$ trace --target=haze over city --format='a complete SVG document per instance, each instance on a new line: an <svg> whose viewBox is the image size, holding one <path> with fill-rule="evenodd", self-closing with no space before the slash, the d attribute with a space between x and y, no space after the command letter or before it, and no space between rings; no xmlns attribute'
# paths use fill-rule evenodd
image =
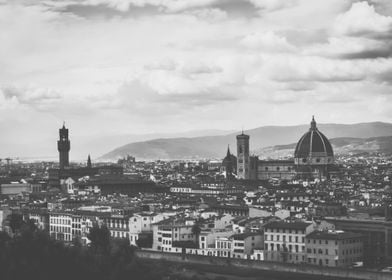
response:
<svg viewBox="0 0 392 280"><path fill-rule="evenodd" d="M248 0L147 1L128 0L4 1L0 2L0 40L0 128L2 132L0 144L7 149L0 152L1 156L32 156L55 155L56 132L64 120L71 129L71 136L75 144L88 145L106 137L126 139L126 135L162 134L179 135L184 131L214 129L237 131L267 125L285 125L308 124L311 114L316 114L319 123L352 123L378 121L391 122L392 48L390 37L392 30L392 3L387 0L364 1L338 0L329 1L295 0L266 1ZM31 151L34 145L37 152Z"/></svg>

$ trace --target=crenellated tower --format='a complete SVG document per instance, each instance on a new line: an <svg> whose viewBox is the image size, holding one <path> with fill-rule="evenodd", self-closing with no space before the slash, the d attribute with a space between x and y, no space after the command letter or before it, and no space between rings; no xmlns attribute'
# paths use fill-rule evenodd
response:
<svg viewBox="0 0 392 280"><path fill-rule="evenodd" d="M69 131L65 126L65 122L62 128L59 129L59 139L57 142L58 149L59 153L59 163L60 169L64 169L64 168L69 166L69 154L70 148Z"/></svg>

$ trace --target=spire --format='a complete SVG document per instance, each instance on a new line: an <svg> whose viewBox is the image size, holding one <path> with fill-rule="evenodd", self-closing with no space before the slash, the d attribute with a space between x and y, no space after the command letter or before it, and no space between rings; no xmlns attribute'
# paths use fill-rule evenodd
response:
<svg viewBox="0 0 392 280"><path fill-rule="evenodd" d="M63 121L63 128L65 128L65 121Z"/></svg>
<svg viewBox="0 0 392 280"><path fill-rule="evenodd" d="M317 129L316 124L316 122L314 118L314 114L312 117L311 126L311 130L316 130Z"/></svg>
<svg viewBox="0 0 392 280"><path fill-rule="evenodd" d="M229 146L228 144L227 155L226 157L230 157L231 155Z"/></svg>
<svg viewBox="0 0 392 280"><path fill-rule="evenodd" d="M90 168L92 167L91 158L89 153L87 161L87 167Z"/></svg>

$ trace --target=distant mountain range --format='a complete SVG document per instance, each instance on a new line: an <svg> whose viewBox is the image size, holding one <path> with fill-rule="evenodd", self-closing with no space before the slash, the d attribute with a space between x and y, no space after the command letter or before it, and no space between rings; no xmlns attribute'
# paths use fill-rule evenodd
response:
<svg viewBox="0 0 392 280"><path fill-rule="evenodd" d="M196 137L162 138L130 143L115 149L102 156L100 160L115 160L128 154L132 155L139 159L190 159L213 158L220 159L224 157L226 153L227 145L230 145L232 153L236 154L236 136L240 132L222 135ZM388 153L392 151L392 123L372 122L370 123L346 124L317 124L319 130L329 138L335 149L335 153L343 152L362 151L380 151ZM304 133L309 130L309 125L298 125L296 126L265 126L245 131L246 134L250 135L250 148L254 153L264 157L277 157L281 154L294 149L295 144Z"/></svg>
<svg viewBox="0 0 392 280"><path fill-rule="evenodd" d="M335 155L340 154L349 154L368 153L379 152L387 154L392 154L392 136L381 136L383 137L361 138L343 137L330 139ZM261 158L282 158L292 156L294 152L297 143L293 143L286 145L278 145L269 147L261 148L253 152Z"/></svg>

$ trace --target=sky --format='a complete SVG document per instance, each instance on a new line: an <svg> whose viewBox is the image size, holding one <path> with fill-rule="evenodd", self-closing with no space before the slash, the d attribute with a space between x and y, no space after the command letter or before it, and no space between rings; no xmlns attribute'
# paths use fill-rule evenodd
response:
<svg viewBox="0 0 392 280"><path fill-rule="evenodd" d="M319 1L309 0L44 0L0 0L0 157L56 155L56 138L64 120L70 129L71 145L80 143L78 154L88 153L85 145L101 146L92 148L96 154L108 152L102 142L130 134L178 133L186 131L211 129L238 130L267 125L291 125L309 123L312 115L321 123L352 123L378 121L392 122L392 0L370 0L366 1L338 0Z"/></svg>

